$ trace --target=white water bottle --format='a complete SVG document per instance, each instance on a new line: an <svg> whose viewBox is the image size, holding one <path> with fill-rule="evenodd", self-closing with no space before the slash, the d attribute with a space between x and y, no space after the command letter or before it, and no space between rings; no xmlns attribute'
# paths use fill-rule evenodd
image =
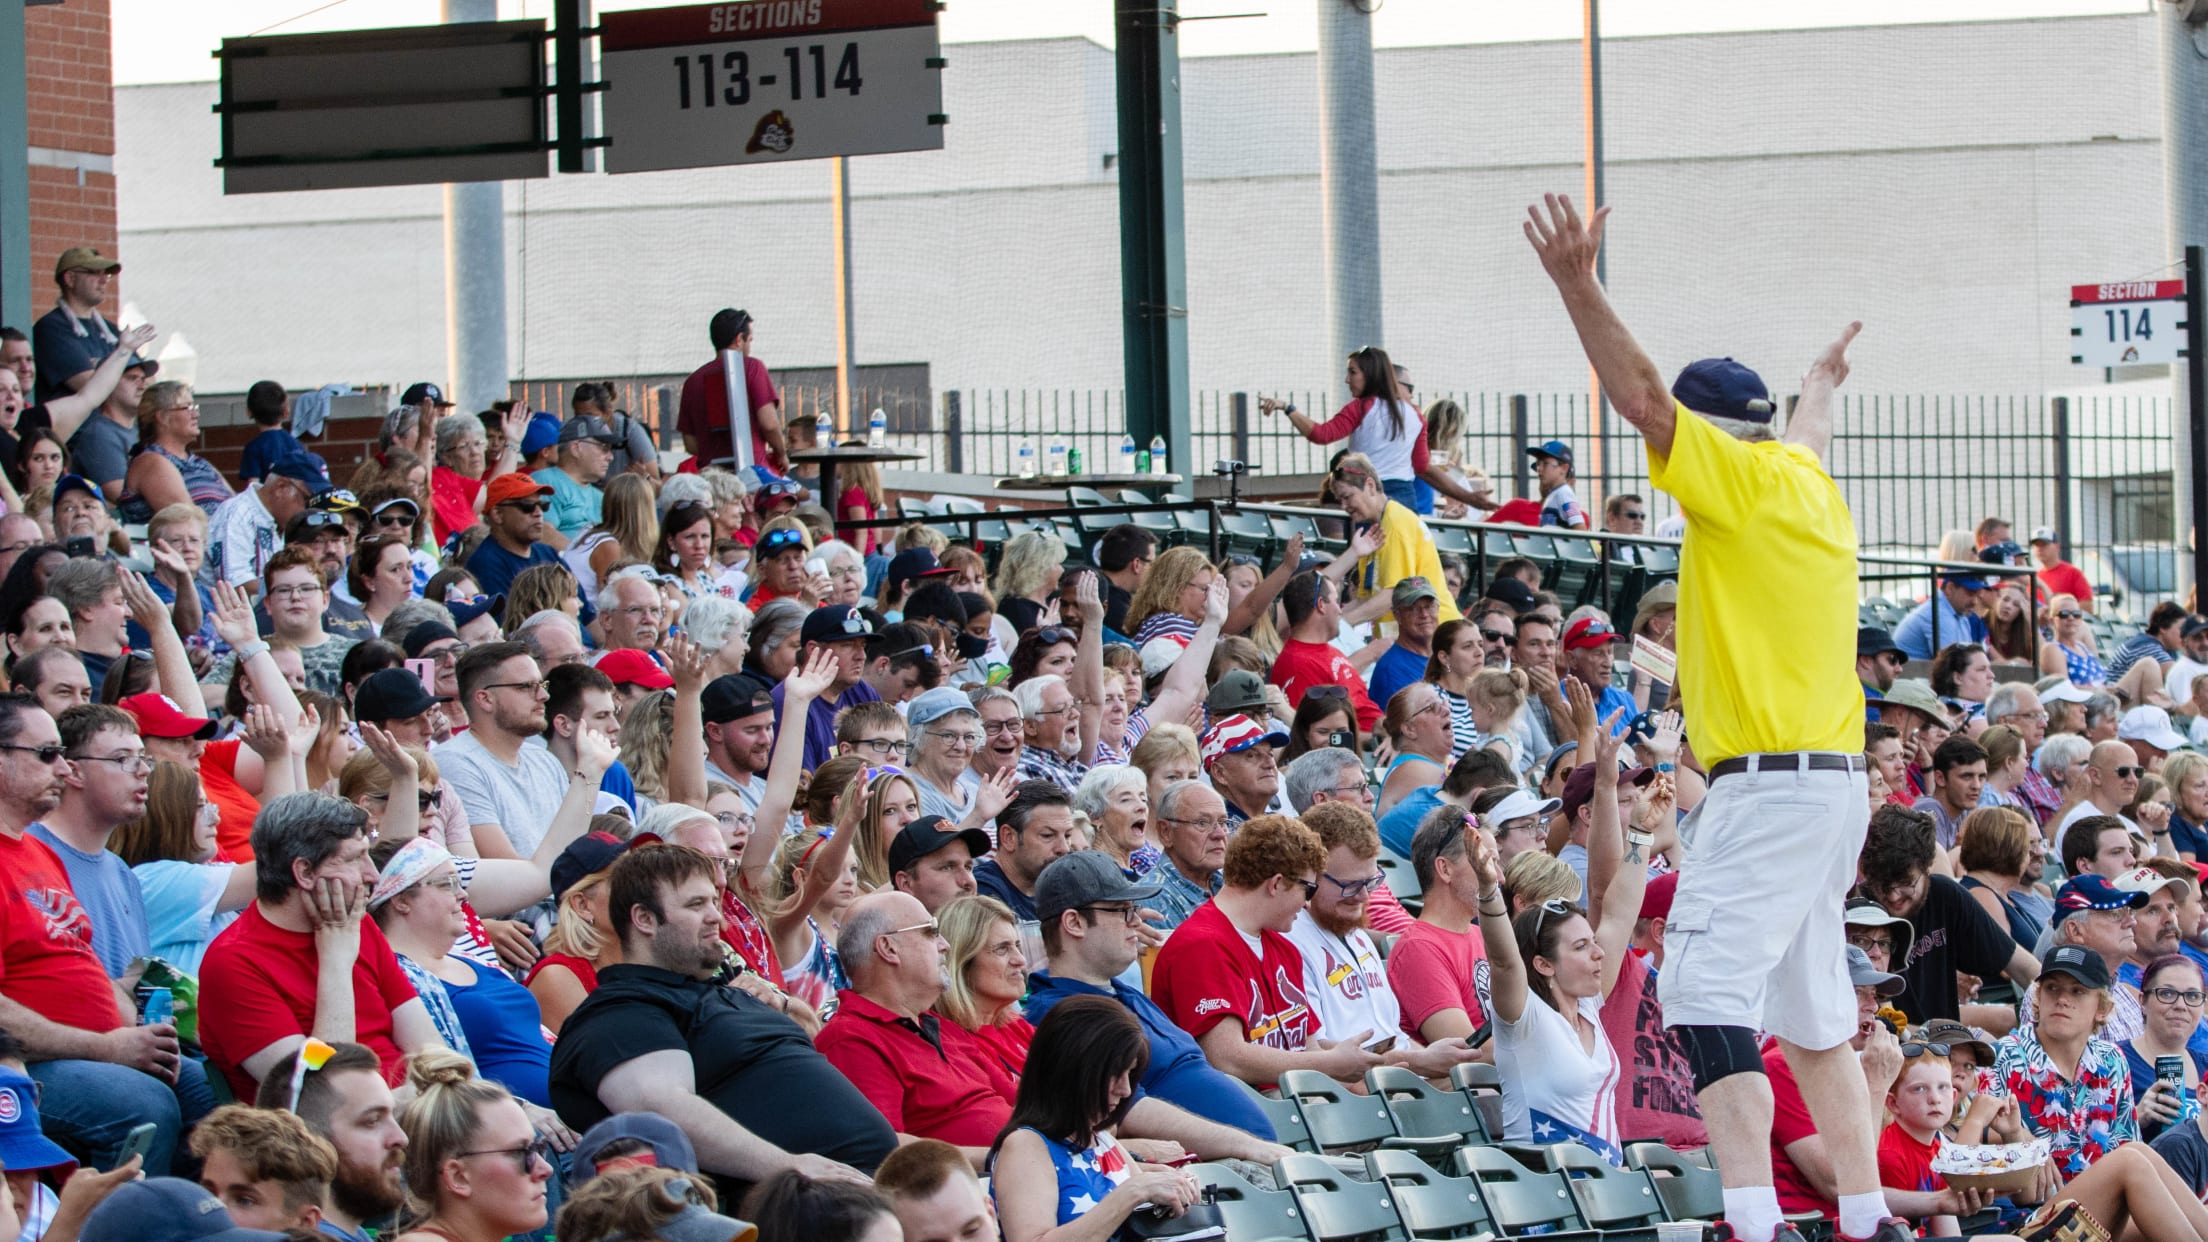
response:
<svg viewBox="0 0 2208 1242"><path fill-rule="evenodd" d="M815 420L816 441L814 445L820 449L834 446L834 422L832 416L826 407L822 407Z"/></svg>
<svg viewBox="0 0 2208 1242"><path fill-rule="evenodd" d="M1048 454L1048 474L1053 477L1064 477L1067 473L1066 447L1062 439L1053 438L1049 443Z"/></svg>
<svg viewBox="0 0 2208 1242"><path fill-rule="evenodd" d="M1019 444L1017 452L1017 477L1024 479L1035 477L1036 472L1035 449L1032 441L1023 439Z"/></svg>
<svg viewBox="0 0 2208 1242"><path fill-rule="evenodd" d="M1167 444L1162 435L1154 436L1150 444L1150 469L1153 474L1169 474Z"/></svg>
<svg viewBox="0 0 2208 1242"><path fill-rule="evenodd" d="M877 406L871 413L869 421L868 443L870 447L881 448L885 446L888 423L885 411Z"/></svg>
<svg viewBox="0 0 2208 1242"><path fill-rule="evenodd" d="M1136 445L1131 433L1123 434L1119 447L1118 471L1123 474L1132 474L1137 472Z"/></svg>

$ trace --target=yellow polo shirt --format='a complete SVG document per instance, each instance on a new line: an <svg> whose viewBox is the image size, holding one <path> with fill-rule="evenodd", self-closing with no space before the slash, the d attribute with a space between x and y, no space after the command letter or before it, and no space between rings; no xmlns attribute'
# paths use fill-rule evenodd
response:
<svg viewBox="0 0 2208 1242"><path fill-rule="evenodd" d="M1425 577L1439 595L1439 621L1460 620L1461 614L1450 596L1432 536L1414 512L1392 499L1386 504L1379 522L1385 537L1381 549L1358 562L1351 577L1357 599L1391 593L1396 583L1407 577ZM1393 620L1392 610L1381 615L1381 620Z"/></svg>
<svg viewBox="0 0 2208 1242"><path fill-rule="evenodd" d="M1678 679L1695 756L1704 766L1747 753L1799 751L1858 752L1862 747L1862 689L1853 672L1858 591L1857 536L1847 504L1815 454L1799 444L1737 441L1681 405L1670 455L1649 454L1651 483L1675 497L1686 516L1677 613Z"/></svg>

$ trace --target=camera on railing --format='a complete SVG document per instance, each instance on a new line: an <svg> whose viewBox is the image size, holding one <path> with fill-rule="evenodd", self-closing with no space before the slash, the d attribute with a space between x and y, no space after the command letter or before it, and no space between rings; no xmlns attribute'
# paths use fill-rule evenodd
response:
<svg viewBox="0 0 2208 1242"><path fill-rule="evenodd" d="M1250 468L1246 463L1240 460L1222 459L1217 462L1213 472L1216 476L1224 478L1246 474Z"/></svg>

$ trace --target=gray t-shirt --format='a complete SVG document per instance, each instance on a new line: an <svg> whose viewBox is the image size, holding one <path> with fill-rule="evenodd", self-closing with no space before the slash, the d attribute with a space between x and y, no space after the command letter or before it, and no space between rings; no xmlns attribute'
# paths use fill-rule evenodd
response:
<svg viewBox="0 0 2208 1242"><path fill-rule="evenodd" d="M101 411L97 411L72 436L68 445L71 462L76 472L100 486L124 479L137 437L135 427L117 423Z"/></svg>
<svg viewBox="0 0 2208 1242"><path fill-rule="evenodd" d="M151 942L140 881L127 864L113 852L85 853L63 840L41 823L32 823L29 832L52 849L62 861L78 901L93 923L93 948L110 977L120 977L137 957L149 955Z"/></svg>
<svg viewBox="0 0 2208 1242"><path fill-rule="evenodd" d="M512 767L492 755L470 731L431 749L442 779L460 798L471 825L493 823L504 831L517 854L526 859L542 842L567 793L571 778L559 759L546 748L523 745Z"/></svg>
<svg viewBox="0 0 2208 1242"><path fill-rule="evenodd" d="M914 774L913 783L918 787L921 814L942 816L954 825L960 823L973 808L973 799L979 784L979 777L969 768L961 772L956 782L956 798L945 795L929 780Z"/></svg>
<svg viewBox="0 0 2208 1242"><path fill-rule="evenodd" d="M2173 1173L2188 1186L2197 1198L2208 1189L2208 1137L2203 1137L2200 1122L2196 1119L2186 1121L2167 1130L2149 1145L2168 1165Z"/></svg>

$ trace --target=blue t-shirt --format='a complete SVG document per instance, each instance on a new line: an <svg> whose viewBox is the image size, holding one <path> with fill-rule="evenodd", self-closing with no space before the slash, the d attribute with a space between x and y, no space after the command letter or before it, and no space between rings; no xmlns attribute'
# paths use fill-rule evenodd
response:
<svg viewBox="0 0 2208 1242"><path fill-rule="evenodd" d="M28 831L53 850L62 861L76 897L93 924L93 948L111 978L122 976L133 960L150 952L150 933L139 879L122 859L110 851L88 854L65 842L42 823L32 823Z"/></svg>
<svg viewBox="0 0 2208 1242"><path fill-rule="evenodd" d="M548 1085L551 1044L544 1034L540 1006L530 991L507 976L468 958L455 958L468 964L477 977L473 986L461 986L439 979L458 1017L481 1075L540 1107L551 1108Z"/></svg>
<svg viewBox="0 0 2208 1242"><path fill-rule="evenodd" d="M602 776L600 790L618 797L631 808L632 813L637 813L637 794L632 775L621 761L615 760Z"/></svg>
<svg viewBox="0 0 2208 1242"><path fill-rule="evenodd" d="M994 898L1007 906L1018 919L1025 921L1038 920L1039 913L1031 896L1018 890L1003 871L996 858L985 858L974 866L973 875L979 894Z"/></svg>
<svg viewBox="0 0 2208 1242"><path fill-rule="evenodd" d="M25 394L42 404L71 391L66 382L76 376L94 370L119 343L119 335L98 311L79 320L57 304L33 324L32 343L36 365L35 394Z"/></svg>
<svg viewBox="0 0 2208 1242"><path fill-rule="evenodd" d="M835 746L834 721L838 711L859 703L880 701L880 697L870 684L863 680L855 683L834 699L816 698L810 704L804 726L804 742L802 766L810 772L834 756ZM782 726L784 686L778 683L772 687L771 696L778 731Z"/></svg>
<svg viewBox="0 0 2208 1242"><path fill-rule="evenodd" d="M1366 678L1368 691L1372 701L1384 708L1396 692L1423 679L1429 658L1412 651L1397 643L1379 657Z"/></svg>
<svg viewBox="0 0 2208 1242"><path fill-rule="evenodd" d="M2168 822L2174 848L2183 853L2189 853L2198 861L2208 861L2208 832L2184 819L2182 815L2173 812Z"/></svg>
<svg viewBox="0 0 2208 1242"><path fill-rule="evenodd" d="M539 565L565 566L559 553L544 543L533 543L525 557L508 552L492 538L485 538L464 566L486 595L507 594L515 577L528 568ZM595 610L590 600L586 597L581 604L580 624L587 627L595 618Z"/></svg>
<svg viewBox="0 0 2208 1242"><path fill-rule="evenodd" d="M292 455L306 456L328 477L327 463L317 455L309 451L291 431L282 427L266 428L248 442L243 450L237 476L248 481L266 477L274 463Z"/></svg>
<svg viewBox="0 0 2208 1242"><path fill-rule="evenodd" d="M577 482L563 470L555 466L534 472L531 477L541 484L551 487L554 493L547 499L546 522L571 540L598 524L602 516L603 494L598 488Z"/></svg>
<svg viewBox="0 0 2208 1242"><path fill-rule="evenodd" d="M1139 1093L1153 1095L1201 1117L1235 1126L1270 1141L1276 1138L1271 1124L1248 1090L1209 1064L1195 1038L1174 1023L1149 997L1117 980L1110 992L1083 982L1057 979L1041 972L1032 976L1024 1013L1030 1023L1039 1024L1058 1001L1077 995L1107 995L1115 997L1136 1016L1150 1042L1149 1065L1138 1087Z"/></svg>
<svg viewBox="0 0 2208 1242"><path fill-rule="evenodd" d="M125 477L137 436L135 428L118 424L101 411L95 411L71 437L67 446L74 471L100 486L118 482Z"/></svg>
<svg viewBox="0 0 2208 1242"><path fill-rule="evenodd" d="M1439 785L1416 788L1403 798L1378 821L1378 830L1383 843L1392 853L1401 858L1410 858L1412 840L1425 815L1442 804L1439 795Z"/></svg>

